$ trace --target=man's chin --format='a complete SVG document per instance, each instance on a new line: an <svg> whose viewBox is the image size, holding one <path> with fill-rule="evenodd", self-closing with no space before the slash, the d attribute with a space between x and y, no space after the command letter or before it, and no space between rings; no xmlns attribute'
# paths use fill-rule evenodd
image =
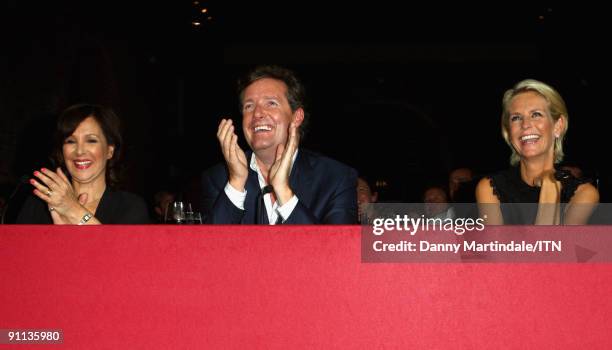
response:
<svg viewBox="0 0 612 350"><path fill-rule="evenodd" d="M250 145L251 149L255 152L262 152L273 151L275 152L278 145L270 142L257 142Z"/></svg>

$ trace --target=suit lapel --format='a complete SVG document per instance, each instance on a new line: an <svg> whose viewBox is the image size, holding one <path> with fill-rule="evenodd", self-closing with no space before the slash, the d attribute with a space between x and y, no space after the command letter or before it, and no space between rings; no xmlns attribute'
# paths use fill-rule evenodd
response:
<svg viewBox="0 0 612 350"><path fill-rule="evenodd" d="M312 190L311 186L312 182L312 169L311 158L305 150L300 149L290 175L290 185L298 199L308 206L311 202L312 196Z"/></svg>

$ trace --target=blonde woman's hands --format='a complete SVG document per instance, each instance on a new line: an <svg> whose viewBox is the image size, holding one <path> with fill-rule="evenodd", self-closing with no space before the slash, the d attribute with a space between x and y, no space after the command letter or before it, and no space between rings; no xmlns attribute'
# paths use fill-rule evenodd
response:
<svg viewBox="0 0 612 350"><path fill-rule="evenodd" d="M560 194L562 186L560 181L555 178L555 169L551 169L543 172L540 177L535 179L535 185L541 187L540 198L540 203L558 203L560 200Z"/></svg>

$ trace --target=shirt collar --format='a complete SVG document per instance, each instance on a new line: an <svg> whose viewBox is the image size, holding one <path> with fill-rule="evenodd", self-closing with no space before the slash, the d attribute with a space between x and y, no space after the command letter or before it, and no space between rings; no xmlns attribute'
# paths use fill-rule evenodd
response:
<svg viewBox="0 0 612 350"><path fill-rule="evenodd" d="M260 171L256 160L256 155L253 151L250 161L250 168L254 171L256 171L259 175ZM298 149L297 148L293 156L292 161L291 168L293 168L293 166L297 157L298 153Z"/></svg>

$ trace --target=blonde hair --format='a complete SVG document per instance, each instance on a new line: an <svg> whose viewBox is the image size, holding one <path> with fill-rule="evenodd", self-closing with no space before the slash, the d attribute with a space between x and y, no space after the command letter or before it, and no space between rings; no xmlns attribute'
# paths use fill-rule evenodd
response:
<svg viewBox="0 0 612 350"><path fill-rule="evenodd" d="M509 106L512 99L519 94L532 91L543 97L548 103L548 108L554 123L563 118L564 126L558 137L555 138L554 147L554 163L558 163L562 161L564 156L563 147L563 143L564 137L568 129L568 115L566 105L560 94L552 87L542 82L531 79L527 79L517 83L513 88L506 91L503 96L502 105L503 110L501 119L502 133L503 138L510 147L512 151L510 159L510 164L515 165L519 162L520 156L514 148L509 137L510 124L510 120Z"/></svg>

